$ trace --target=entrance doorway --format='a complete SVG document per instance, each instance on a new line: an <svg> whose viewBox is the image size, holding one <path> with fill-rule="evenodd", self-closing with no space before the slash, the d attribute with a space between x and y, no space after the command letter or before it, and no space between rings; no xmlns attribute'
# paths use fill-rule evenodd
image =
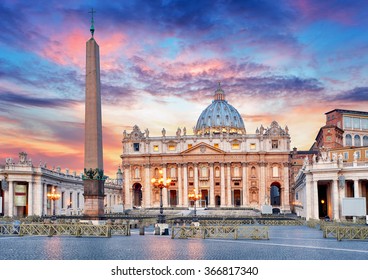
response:
<svg viewBox="0 0 368 280"><path fill-rule="evenodd" d="M239 190L234 190L234 206L236 207L240 207L241 205L241 191Z"/></svg>
<svg viewBox="0 0 368 280"><path fill-rule="evenodd" d="M176 207L177 205L177 191L175 190L171 190L169 191L170 195L170 206L172 207Z"/></svg>
<svg viewBox="0 0 368 280"><path fill-rule="evenodd" d="M281 204L281 186L278 182L274 182L271 184L270 191L270 204L273 206L280 206Z"/></svg>
<svg viewBox="0 0 368 280"><path fill-rule="evenodd" d="M137 183L133 185L133 207L141 207L142 205L142 185L138 183Z"/></svg>
<svg viewBox="0 0 368 280"><path fill-rule="evenodd" d="M202 207L207 207L208 203L208 190L201 190L201 198L199 206Z"/></svg>
<svg viewBox="0 0 368 280"><path fill-rule="evenodd" d="M318 186L318 196L319 214L319 218L325 218L327 215L328 217L328 209L327 190L327 186L321 185L323 186Z"/></svg>
<svg viewBox="0 0 368 280"><path fill-rule="evenodd" d="M215 197L215 207L220 207L221 203L221 199L219 195L218 195L216 196Z"/></svg>

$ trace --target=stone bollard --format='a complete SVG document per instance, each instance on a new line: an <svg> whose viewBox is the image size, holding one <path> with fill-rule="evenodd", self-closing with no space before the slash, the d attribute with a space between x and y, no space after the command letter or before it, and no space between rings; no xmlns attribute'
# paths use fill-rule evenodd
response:
<svg viewBox="0 0 368 280"><path fill-rule="evenodd" d="M145 235L145 229L144 225L141 225L139 229L139 235Z"/></svg>
<svg viewBox="0 0 368 280"><path fill-rule="evenodd" d="M159 226L155 226L154 231L154 235L160 235L160 227Z"/></svg>

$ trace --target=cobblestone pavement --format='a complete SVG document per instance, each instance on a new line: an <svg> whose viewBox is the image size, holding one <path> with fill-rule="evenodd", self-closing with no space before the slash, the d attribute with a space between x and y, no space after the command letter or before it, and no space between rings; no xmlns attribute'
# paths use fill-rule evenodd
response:
<svg viewBox="0 0 368 280"><path fill-rule="evenodd" d="M368 260L368 241L348 240L338 241L334 239L324 239L321 231L303 226L274 226L270 228L269 240L238 240L202 239L171 239L171 236L153 236L153 227L146 228L145 235L139 235L138 229L132 229L132 236L114 236L110 238L86 237L41 237L33 236L29 237L5 236L0 236L0 260L113 260L237 260Z"/></svg>

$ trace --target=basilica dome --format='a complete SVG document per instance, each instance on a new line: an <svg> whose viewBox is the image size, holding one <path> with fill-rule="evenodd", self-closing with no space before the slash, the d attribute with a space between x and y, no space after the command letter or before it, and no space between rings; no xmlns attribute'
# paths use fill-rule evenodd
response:
<svg viewBox="0 0 368 280"><path fill-rule="evenodd" d="M198 120L194 130L194 133L198 135L211 134L227 133L236 134L245 134L245 128L243 120L241 116L237 110L225 100L225 94L221 87L220 82L217 89L215 92L214 99L210 105L202 112Z"/></svg>

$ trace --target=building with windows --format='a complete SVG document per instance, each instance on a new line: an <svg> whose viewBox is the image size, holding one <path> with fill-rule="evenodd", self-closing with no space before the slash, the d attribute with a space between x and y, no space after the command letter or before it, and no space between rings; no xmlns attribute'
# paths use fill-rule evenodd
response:
<svg viewBox="0 0 368 280"><path fill-rule="evenodd" d="M83 214L84 206L84 199L83 195L84 191L82 175L75 172L71 172L67 169L63 173L59 167L48 169L45 163L34 166L26 153L22 152L19 155L19 159L17 163L11 158L6 159L5 165L0 168L0 216L20 217L36 215L36 216L53 215L79 215ZM109 212L113 211L115 206L122 203L122 174L119 167L116 179L107 179L105 186L105 212ZM47 195L53 192L58 194L60 198L53 203Z"/></svg>
<svg viewBox="0 0 368 280"><path fill-rule="evenodd" d="M367 202L368 194L368 160L358 160L356 153L351 162L346 162L343 158L343 153L337 154L326 149L321 149L319 158L315 157L310 161L306 156L303 166L296 177L294 189L295 193L294 204L295 211L298 215L307 219L316 219L323 218L327 216L334 220L346 219L347 217L343 215L342 203L344 198L364 198ZM366 213L368 213L368 207L366 203Z"/></svg>
<svg viewBox="0 0 368 280"><path fill-rule="evenodd" d="M336 148L350 146L360 147L361 146L368 146L368 112L357 111L351 110L335 109L326 113L326 125L321 128L316 138L316 146L319 148L323 146L327 148Z"/></svg>
<svg viewBox="0 0 368 280"><path fill-rule="evenodd" d="M163 189L163 207L188 207L191 203L188 198L189 193L196 193L201 194L202 200L199 205L212 208L231 207L249 207L259 209L265 204L270 204L284 212L290 212L289 193L289 169L290 137L288 127L282 128L275 120L265 129L262 124L254 134L247 133L242 117L236 109L226 101L225 94L219 83L212 102L200 115L191 135L187 134L186 128L178 128L175 135L169 136L164 128L161 136L150 136L148 128L143 132L136 124L130 132L124 131L122 143L122 152L121 156L124 179L124 204L126 209L137 207L149 208L160 206L160 191L152 186L151 179L159 177L161 169L163 179L170 178L171 182L168 188Z"/></svg>

